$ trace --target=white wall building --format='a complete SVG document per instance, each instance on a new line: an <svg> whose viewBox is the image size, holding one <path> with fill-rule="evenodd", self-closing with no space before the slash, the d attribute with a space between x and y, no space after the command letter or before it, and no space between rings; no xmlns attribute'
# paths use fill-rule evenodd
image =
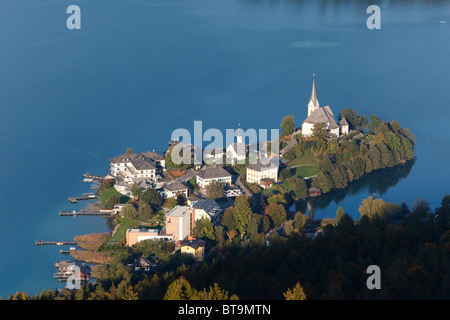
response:
<svg viewBox="0 0 450 320"><path fill-rule="evenodd" d="M212 181L216 181L220 182L225 185L230 184L231 184L231 179L232 175L226 171L223 167L219 166L212 166L202 169L200 172L197 176L196 181L197 179L197 184L202 188L204 188L209 185Z"/></svg>
<svg viewBox="0 0 450 320"><path fill-rule="evenodd" d="M249 165L246 170L246 180L250 183L261 184L261 179L267 178L268 179L272 179L275 183L278 179L278 163L275 163L275 161L268 161L268 163L264 162L264 163L259 160L258 159L257 163Z"/></svg>

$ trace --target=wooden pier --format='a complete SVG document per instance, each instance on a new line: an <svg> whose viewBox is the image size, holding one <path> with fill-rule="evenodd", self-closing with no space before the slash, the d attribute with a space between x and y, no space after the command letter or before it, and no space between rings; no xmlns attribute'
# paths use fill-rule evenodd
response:
<svg viewBox="0 0 450 320"><path fill-rule="evenodd" d="M73 216L71 217L80 216L104 216L102 217L114 216L117 214L111 210L106 210L97 212L83 211L78 211L72 210L74 211L59 211L59 216Z"/></svg>
<svg viewBox="0 0 450 320"><path fill-rule="evenodd" d="M69 197L68 200L72 203L78 203L78 201L85 200L89 200L96 199L98 198L95 193L84 193L80 196L76 197Z"/></svg>
<svg viewBox="0 0 450 320"><path fill-rule="evenodd" d="M39 240L35 242L35 245L60 245L58 246L67 245L78 245L78 242L70 241L47 241Z"/></svg>
<svg viewBox="0 0 450 320"><path fill-rule="evenodd" d="M84 175L83 173L83 177L88 179L92 179L96 180L101 181L105 180L105 178L101 176L97 175L93 175L89 173L85 173Z"/></svg>

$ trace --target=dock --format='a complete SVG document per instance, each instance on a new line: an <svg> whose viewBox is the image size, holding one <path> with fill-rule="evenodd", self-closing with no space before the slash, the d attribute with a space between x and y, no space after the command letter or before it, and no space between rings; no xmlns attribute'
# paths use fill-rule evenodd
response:
<svg viewBox="0 0 450 320"><path fill-rule="evenodd" d="M78 211L72 210L74 211L59 211L59 216L73 216L71 217L80 216L104 216L102 217L114 216L117 214L111 210L102 210L97 212L85 211Z"/></svg>
<svg viewBox="0 0 450 320"><path fill-rule="evenodd" d="M89 200L96 199L98 198L95 193L84 193L80 196L76 197L69 197L68 200L72 203L78 203L78 201L85 200Z"/></svg>
<svg viewBox="0 0 450 320"><path fill-rule="evenodd" d="M85 173L84 175L83 173L83 177L87 179L91 179L101 181L105 180L105 178L101 176L97 175L93 175L89 173Z"/></svg>
<svg viewBox="0 0 450 320"><path fill-rule="evenodd" d="M60 245L58 246L67 245L78 245L78 242L70 241L49 241L37 240L35 243L35 245Z"/></svg>

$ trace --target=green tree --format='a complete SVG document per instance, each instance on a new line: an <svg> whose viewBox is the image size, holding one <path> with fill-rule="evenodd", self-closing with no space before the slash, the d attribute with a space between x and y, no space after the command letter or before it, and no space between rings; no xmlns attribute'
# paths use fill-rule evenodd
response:
<svg viewBox="0 0 450 320"><path fill-rule="evenodd" d="M198 293L198 299L201 300L238 300L238 298L235 294L231 296L230 296L228 291L221 289L217 283L214 283L212 287L211 285L208 290L206 288L199 292Z"/></svg>
<svg viewBox="0 0 450 320"><path fill-rule="evenodd" d="M294 187L294 192L296 197L300 199L304 199L306 198L308 194L308 190L307 185L305 180L300 178L301 179L297 179L297 180Z"/></svg>
<svg viewBox="0 0 450 320"><path fill-rule="evenodd" d="M127 205L123 207L121 212L124 217L129 219L133 219L137 217L138 215L138 214L134 206L130 204L127 204Z"/></svg>
<svg viewBox="0 0 450 320"><path fill-rule="evenodd" d="M120 199L118 198L116 194L112 194L107 200L105 203L105 208L108 209L112 209L116 204L120 203Z"/></svg>
<svg viewBox="0 0 450 320"><path fill-rule="evenodd" d="M126 153L127 154L133 154L133 149L129 148L127 148Z"/></svg>
<svg viewBox="0 0 450 320"><path fill-rule="evenodd" d="M313 179L312 183L312 187L315 187L321 189L323 193L326 193L330 191L333 187L333 182L329 175L327 173L319 172Z"/></svg>
<svg viewBox="0 0 450 320"><path fill-rule="evenodd" d="M190 283L182 277L180 277L180 278L174 281L169 285L167 290L164 296L163 300L191 300L197 296L197 293L195 289L191 287Z"/></svg>
<svg viewBox="0 0 450 320"><path fill-rule="evenodd" d="M328 136L328 131L324 128L324 124L322 123L316 123L313 128L312 131L312 138L315 143L316 143L317 147L317 149L325 148Z"/></svg>
<svg viewBox="0 0 450 320"><path fill-rule="evenodd" d="M194 237L199 238L206 238L211 240L215 240L215 231L210 219L204 217L195 222L195 227L194 225L193 233Z"/></svg>
<svg viewBox="0 0 450 320"><path fill-rule="evenodd" d="M140 199L147 203L155 210L156 210L161 206L162 202L162 198L159 193L155 189L151 188L147 188L142 194Z"/></svg>
<svg viewBox="0 0 450 320"><path fill-rule="evenodd" d="M206 194L207 198L212 199L216 199L223 198L223 185L221 182L217 181L213 181L208 185L206 187Z"/></svg>
<svg viewBox="0 0 450 320"><path fill-rule="evenodd" d="M236 222L234 218L233 212L233 208L229 207L223 212L221 223L227 230L231 230L236 229Z"/></svg>
<svg viewBox="0 0 450 320"><path fill-rule="evenodd" d="M285 136L289 135L294 132L296 127L295 126L294 116L292 115L287 115L289 116L285 116L282 121L280 127L282 131L282 136Z"/></svg>
<svg viewBox="0 0 450 320"><path fill-rule="evenodd" d="M338 223L346 213L345 212L343 208L341 207L339 207L336 212L336 222Z"/></svg>
<svg viewBox="0 0 450 320"><path fill-rule="evenodd" d="M273 226L276 227L280 225L287 220L287 216L285 207L283 206L284 205L272 203L274 204L270 204L266 207L265 212L271 219L273 223Z"/></svg>
<svg viewBox="0 0 450 320"><path fill-rule="evenodd" d="M241 235L241 239L242 241L245 231L246 231L249 224L252 216L252 212L250 206L248 198L245 196L241 195L241 196L236 197L233 209L233 216L235 223L236 221L236 226L239 231Z"/></svg>
<svg viewBox="0 0 450 320"><path fill-rule="evenodd" d="M153 214L153 210L149 204L145 202L141 201L139 205L139 217L140 217L145 220L150 220Z"/></svg>
<svg viewBox="0 0 450 320"><path fill-rule="evenodd" d="M139 199L142 194L142 188L139 188L136 183L135 181L134 183L130 189L130 190L132 194L135 199Z"/></svg>
<svg viewBox="0 0 450 320"><path fill-rule="evenodd" d="M165 207L169 209L173 209L174 207L178 205L178 203L177 199L176 199L172 197L168 198L167 198L164 204Z"/></svg>

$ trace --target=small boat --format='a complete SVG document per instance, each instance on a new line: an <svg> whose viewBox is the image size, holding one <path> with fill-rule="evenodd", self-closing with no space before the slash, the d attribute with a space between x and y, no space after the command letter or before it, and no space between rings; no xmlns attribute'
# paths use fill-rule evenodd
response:
<svg viewBox="0 0 450 320"><path fill-rule="evenodd" d="M61 246L64 244L61 242L57 242L56 245Z"/></svg>

